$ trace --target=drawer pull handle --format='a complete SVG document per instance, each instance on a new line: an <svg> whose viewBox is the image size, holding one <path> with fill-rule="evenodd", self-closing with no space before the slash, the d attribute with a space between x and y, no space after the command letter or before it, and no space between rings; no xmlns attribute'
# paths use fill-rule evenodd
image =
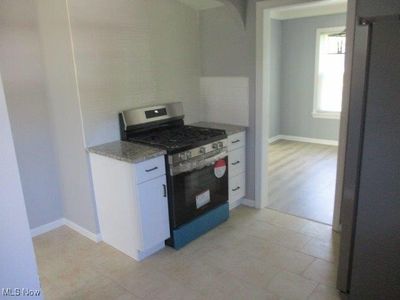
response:
<svg viewBox="0 0 400 300"><path fill-rule="evenodd" d="M150 172L154 171L158 169L158 167L154 167L154 168L144 170L147 172Z"/></svg>
<svg viewBox="0 0 400 300"><path fill-rule="evenodd" d="M236 165L240 163L240 161L235 161L237 162L232 163L232 165Z"/></svg>
<svg viewBox="0 0 400 300"><path fill-rule="evenodd" d="M239 186L231 190L235 192L236 191L240 190L240 187Z"/></svg>
<svg viewBox="0 0 400 300"><path fill-rule="evenodd" d="M240 139L236 139L238 140L232 141L232 144L236 144L236 143L240 142Z"/></svg>
<svg viewBox="0 0 400 300"><path fill-rule="evenodd" d="M163 197L167 197L167 189L165 184L163 184Z"/></svg>

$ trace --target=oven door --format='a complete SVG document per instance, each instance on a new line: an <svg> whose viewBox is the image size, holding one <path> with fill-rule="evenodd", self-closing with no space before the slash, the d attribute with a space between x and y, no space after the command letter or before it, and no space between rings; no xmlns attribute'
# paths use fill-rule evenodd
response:
<svg viewBox="0 0 400 300"><path fill-rule="evenodd" d="M181 171L174 175L170 172L168 188L169 188L170 219L172 228L176 228L192 220L198 216L228 201L228 157L225 152L216 157L209 158L208 161L202 161L200 166L195 164L191 163L187 171Z"/></svg>

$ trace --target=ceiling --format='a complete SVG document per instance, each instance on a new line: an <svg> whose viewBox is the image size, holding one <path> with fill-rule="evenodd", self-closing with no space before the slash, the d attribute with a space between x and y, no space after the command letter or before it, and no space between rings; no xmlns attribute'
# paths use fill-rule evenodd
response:
<svg viewBox="0 0 400 300"><path fill-rule="evenodd" d="M220 7L224 5L224 4L217 0L176 0L187 5L194 9L198 10L202 10Z"/></svg>

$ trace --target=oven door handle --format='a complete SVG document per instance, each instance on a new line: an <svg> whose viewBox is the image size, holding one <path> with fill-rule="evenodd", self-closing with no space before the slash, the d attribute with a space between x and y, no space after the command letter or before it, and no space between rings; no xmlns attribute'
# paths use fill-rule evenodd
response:
<svg viewBox="0 0 400 300"><path fill-rule="evenodd" d="M179 164L175 166L171 166L170 169L170 175L173 176L183 173L198 170L200 170L206 167L208 167L214 164L219 160L224 159L228 156L227 150L223 152L219 153L220 154L205 159L199 160L188 161L182 164Z"/></svg>

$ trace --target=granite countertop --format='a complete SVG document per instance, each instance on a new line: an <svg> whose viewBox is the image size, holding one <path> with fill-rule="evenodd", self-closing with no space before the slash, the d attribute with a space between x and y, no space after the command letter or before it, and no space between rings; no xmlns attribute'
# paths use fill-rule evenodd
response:
<svg viewBox="0 0 400 300"><path fill-rule="evenodd" d="M238 125L227 124L211 122L199 122L192 124L188 124L191 126L203 127L208 128L220 129L225 130L227 135L232 135L239 132L246 131L247 127Z"/></svg>
<svg viewBox="0 0 400 300"><path fill-rule="evenodd" d="M116 141L114 142L108 143L88 148L87 151L93 153L129 163L137 163L145 161L166 154L166 151L162 149L148 146L146 145L135 143L120 141Z"/></svg>

